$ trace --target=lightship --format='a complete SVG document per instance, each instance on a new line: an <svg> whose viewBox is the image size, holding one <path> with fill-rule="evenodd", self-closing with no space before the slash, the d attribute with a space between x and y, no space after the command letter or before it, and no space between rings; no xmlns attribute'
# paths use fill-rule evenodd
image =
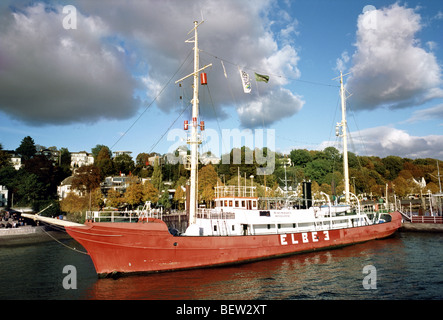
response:
<svg viewBox="0 0 443 320"><path fill-rule="evenodd" d="M149 217L142 219L137 223L87 222L83 225L65 225L66 231L86 249L92 260L98 275L104 276L117 273L129 273L158 272L211 267L243 263L290 255L305 252L335 248L391 236L401 225L401 216L399 212L366 214L358 210L354 213L335 212L331 207L314 207L308 200L302 208L289 206L278 209L262 209L254 186L218 186L215 191L215 209L197 209L197 175L199 136L197 131L202 129L199 123L199 78L202 71L209 66L199 67L198 28L202 24L194 21L193 37L185 42L194 43L194 72L176 82L180 82L189 77L193 77L192 120L189 124L191 133L188 142L191 150L190 163L190 182L189 225L185 232L178 236L170 233L166 224L162 220ZM349 178L347 167L345 94L342 75L340 75L342 108L342 134L344 142L344 160L346 202L349 203Z"/></svg>

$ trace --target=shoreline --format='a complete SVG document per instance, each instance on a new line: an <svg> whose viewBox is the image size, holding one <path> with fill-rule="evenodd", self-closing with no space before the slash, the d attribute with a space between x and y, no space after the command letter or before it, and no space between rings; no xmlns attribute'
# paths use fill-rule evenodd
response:
<svg viewBox="0 0 443 320"><path fill-rule="evenodd" d="M54 241L53 237L58 240L63 239L67 239L71 238L66 232L54 230L53 228L45 226L21 226L17 228L0 229L0 247L7 247L17 245L24 245L36 243L40 243L50 241Z"/></svg>
<svg viewBox="0 0 443 320"><path fill-rule="evenodd" d="M417 223L403 222L401 227L399 229L400 232L425 232L438 233L443 232L443 224L427 223Z"/></svg>

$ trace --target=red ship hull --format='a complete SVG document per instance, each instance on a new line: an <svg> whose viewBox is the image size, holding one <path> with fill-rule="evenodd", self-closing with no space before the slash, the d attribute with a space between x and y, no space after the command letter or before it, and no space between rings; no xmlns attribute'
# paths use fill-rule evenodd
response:
<svg viewBox="0 0 443 320"><path fill-rule="evenodd" d="M145 223L89 223L82 227L66 227L67 232L87 250L99 275L106 275L116 273L158 272L217 266L242 263L305 252L344 246L376 239L381 239L391 236L401 225L401 214L393 211L391 222L351 228L282 234L264 235L230 236L171 236L166 225L162 220L152 219Z"/></svg>

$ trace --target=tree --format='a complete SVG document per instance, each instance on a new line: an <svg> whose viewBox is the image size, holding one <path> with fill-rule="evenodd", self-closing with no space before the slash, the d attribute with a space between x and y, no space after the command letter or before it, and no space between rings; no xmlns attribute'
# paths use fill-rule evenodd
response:
<svg viewBox="0 0 443 320"><path fill-rule="evenodd" d="M122 196L120 192L114 189L110 189L107 194L106 201L106 205L109 207L118 207L122 204L123 200Z"/></svg>
<svg viewBox="0 0 443 320"><path fill-rule="evenodd" d="M113 163L114 163L114 167L116 172L120 172L125 174L129 174L133 172L135 167L132 157L127 154L121 154L114 158Z"/></svg>
<svg viewBox="0 0 443 320"><path fill-rule="evenodd" d="M29 136L26 136L21 142L20 146L16 149L16 153L21 156L22 160L28 160L35 156L36 152L37 152L36 147L36 146L33 139Z"/></svg>
<svg viewBox="0 0 443 320"><path fill-rule="evenodd" d="M161 168L159 164L158 159L155 160L153 175L152 176L152 180L151 180L154 187L158 190L162 190L163 188L163 177Z"/></svg>
<svg viewBox="0 0 443 320"><path fill-rule="evenodd" d="M386 176L385 177L389 180L393 180L397 177L399 172L403 169L403 162L402 158L395 156L390 156L383 158L382 161L388 171Z"/></svg>
<svg viewBox="0 0 443 320"><path fill-rule="evenodd" d="M94 189L100 186L100 176L99 169L94 165L90 165L86 166L79 167L75 172L74 177L72 181L72 187L82 192L90 193Z"/></svg>
<svg viewBox="0 0 443 320"><path fill-rule="evenodd" d="M6 166L11 166L11 162L10 161L11 157L10 156L7 152L3 151L3 147L0 143L0 168L2 168Z"/></svg>
<svg viewBox="0 0 443 320"><path fill-rule="evenodd" d="M184 210L185 197L186 197L185 191L183 191L182 186L183 185L178 185L175 190L176 190L174 196L174 201L178 202L177 203L177 209L180 210Z"/></svg>
<svg viewBox="0 0 443 320"><path fill-rule="evenodd" d="M208 164L200 169L198 173L198 192L200 200L205 202L209 206L214 198L214 187L216 186L218 179L217 173L214 168L212 164Z"/></svg>
<svg viewBox="0 0 443 320"><path fill-rule="evenodd" d="M59 153L60 151L60 167L61 167L66 171L70 171L71 161L71 155L68 149L69 148L60 148Z"/></svg>
<svg viewBox="0 0 443 320"><path fill-rule="evenodd" d="M309 151L305 149L295 149L290 152L290 156L292 164L295 166L305 167L311 160L312 162L312 157Z"/></svg>
<svg viewBox="0 0 443 320"><path fill-rule="evenodd" d="M92 191L100 186L100 172L99 168L94 165L89 165L87 166L83 166L79 168L75 171L74 177L72 181L72 187L82 192L86 192L87 195L89 195L89 207L91 210L92 202Z"/></svg>
<svg viewBox="0 0 443 320"><path fill-rule="evenodd" d="M31 173L31 174L21 171L19 178L16 185L15 193L16 197L15 200L15 204L22 205L31 205L34 201L44 199L46 191L45 187L39 180L37 175Z"/></svg>
<svg viewBox="0 0 443 320"><path fill-rule="evenodd" d="M83 211L87 208L88 204L88 203L87 199L76 194L70 191L64 199L60 201L60 207L61 211L68 213L79 213Z"/></svg>
<svg viewBox="0 0 443 320"><path fill-rule="evenodd" d="M100 175L101 179L103 179L107 176L111 175L115 173L114 165L111 159L110 153L111 155L111 153L108 147L104 146L103 145L101 149L98 153L96 160L96 165L99 169L100 171ZM96 148L99 146L98 144Z"/></svg>
<svg viewBox="0 0 443 320"><path fill-rule="evenodd" d="M332 168L328 160L320 159L319 160L315 160L308 163L307 164L305 169L305 173L308 178L315 181L320 184L324 182L327 174L332 172Z"/></svg>
<svg viewBox="0 0 443 320"><path fill-rule="evenodd" d="M166 209L170 209L171 207L171 203L169 199L169 194L168 189L165 189L161 195L161 196L158 201L158 203L164 207Z"/></svg>
<svg viewBox="0 0 443 320"><path fill-rule="evenodd" d="M158 194L159 196L159 190L155 188L153 184L148 181L144 183L144 194L143 201L149 201L152 203L157 203L159 199Z"/></svg>
<svg viewBox="0 0 443 320"><path fill-rule="evenodd" d="M139 205L143 201L144 195L144 190L143 185L138 181L139 180L135 178L131 179L130 183L124 195L124 201L130 205L132 207Z"/></svg>
<svg viewBox="0 0 443 320"><path fill-rule="evenodd" d="M91 152L93 156L96 161L99 160L99 155L101 150L104 149L105 149L107 153L108 153L107 158L111 159L112 157L112 153L110 149L107 146L98 144L93 148L92 147Z"/></svg>

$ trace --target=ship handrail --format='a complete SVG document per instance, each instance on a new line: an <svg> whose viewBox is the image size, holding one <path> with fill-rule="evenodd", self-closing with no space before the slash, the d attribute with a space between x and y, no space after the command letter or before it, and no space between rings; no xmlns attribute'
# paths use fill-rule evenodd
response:
<svg viewBox="0 0 443 320"><path fill-rule="evenodd" d="M439 224L443 223L443 217L439 216L412 216L411 218L411 222L414 223L430 223Z"/></svg>

